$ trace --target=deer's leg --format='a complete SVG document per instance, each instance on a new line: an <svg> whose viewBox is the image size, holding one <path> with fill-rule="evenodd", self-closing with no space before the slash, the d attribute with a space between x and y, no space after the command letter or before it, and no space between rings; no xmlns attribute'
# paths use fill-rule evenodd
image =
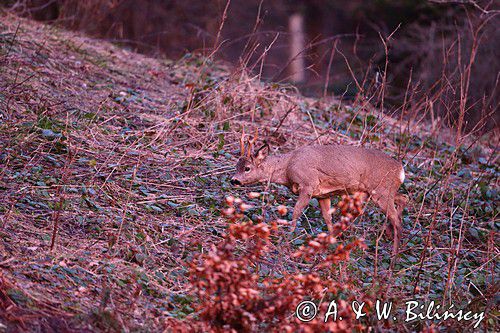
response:
<svg viewBox="0 0 500 333"><path fill-rule="evenodd" d="M394 258L396 257L398 253L401 236L402 231L401 220L397 211L394 205L394 203L390 203L388 208L387 211L388 218L392 225L394 233L393 248L393 254Z"/></svg>
<svg viewBox="0 0 500 333"><path fill-rule="evenodd" d="M329 233L332 234L333 232L332 217L330 213L331 205L331 198L327 197L329 198L326 198L318 199L322 215L325 221L328 228Z"/></svg>
<svg viewBox="0 0 500 333"><path fill-rule="evenodd" d="M393 257L391 261L391 268L393 268L395 263L399 248L399 244L401 236L402 231L401 220L397 210L394 203L394 197L388 196L378 196L373 199L379 207L383 210L391 224L394 232L393 249L392 253Z"/></svg>
<svg viewBox="0 0 500 333"><path fill-rule="evenodd" d="M401 218L402 216L402 212L404 208L407 204L409 200L408 196L397 193L396 193L394 201L396 201L395 202L399 217Z"/></svg>
<svg viewBox="0 0 500 333"><path fill-rule="evenodd" d="M386 216L390 223L390 225L385 224L384 232L388 238L393 239L393 235L395 234L395 230L393 224L393 223L389 218L389 214L387 213L388 209L387 210L388 204L388 199L386 195L381 193L377 193L376 195L372 195L371 198L374 202L382 211Z"/></svg>
<svg viewBox="0 0 500 333"><path fill-rule="evenodd" d="M302 188L299 190L299 194L298 199L295 205L292 216L292 228L291 232L294 232L296 227L297 221L301 215L304 208L308 205L312 195L312 189L308 188Z"/></svg>

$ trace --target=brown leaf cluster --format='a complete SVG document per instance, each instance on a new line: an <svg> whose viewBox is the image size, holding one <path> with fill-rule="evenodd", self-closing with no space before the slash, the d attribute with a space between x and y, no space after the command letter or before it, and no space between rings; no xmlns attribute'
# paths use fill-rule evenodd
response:
<svg viewBox="0 0 500 333"><path fill-rule="evenodd" d="M349 332L362 326L354 319L346 301L336 299L337 293L348 286L327 278L320 269L328 270L338 263L349 259L349 254L353 249L365 246L360 239L347 245L339 244L334 236L322 233L302 246L292 255L292 259L301 259L307 264L317 260L319 255L324 257L320 265L313 266L314 270L305 273L297 270L278 277L259 275L259 264L270 251L271 237L277 233L277 223L273 222L269 225L265 223L238 222L245 207L241 200L229 196L225 201L229 207L223 210L224 215L232 222L223 240L208 253L200 255L191 265L190 282L198 301L195 320L184 320L170 319L166 322L167 330L190 332L257 332L261 331L278 332L315 332L322 331ZM357 194L352 198L346 195L338 205L346 223L350 222L362 212L363 197ZM318 306L318 316L310 322L300 322L295 315L296 306L303 300L322 301ZM333 298L337 300L338 314L343 320L324 322L324 315L327 311L329 303Z"/></svg>

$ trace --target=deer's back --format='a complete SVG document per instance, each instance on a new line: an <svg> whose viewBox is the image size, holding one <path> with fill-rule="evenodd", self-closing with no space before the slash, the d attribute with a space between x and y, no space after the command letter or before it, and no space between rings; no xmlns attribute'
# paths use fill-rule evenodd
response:
<svg viewBox="0 0 500 333"><path fill-rule="evenodd" d="M376 188L398 188L401 183L402 164L380 150L352 146L330 145L302 147L292 152L288 168L288 175L292 183L301 182L319 183L318 195L347 189L352 190L370 191Z"/></svg>

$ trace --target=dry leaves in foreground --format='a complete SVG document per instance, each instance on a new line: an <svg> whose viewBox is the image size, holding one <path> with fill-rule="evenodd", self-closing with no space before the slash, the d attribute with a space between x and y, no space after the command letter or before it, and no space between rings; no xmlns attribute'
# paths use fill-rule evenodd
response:
<svg viewBox="0 0 500 333"><path fill-rule="evenodd" d="M308 273L298 271L280 275L271 273L263 276L260 269L270 261L263 258L270 253L271 241L278 231L278 225L275 221L270 224L263 223L241 222L242 215L234 205L243 203L231 197L226 202L230 207L224 210L231 223L223 240L207 254L202 254L192 262L190 273L190 283L198 301L196 316L185 320L170 319L165 322L167 331L254 332L262 331L281 332L316 332L323 331L350 332L354 329L362 329L361 323L355 320L348 308L347 300L337 300L338 314L342 320L324 322L324 316L330 302L321 302L318 308L320 315L308 322L301 322L295 314L297 305L304 300L320 301L336 299L339 292L350 286L349 282L341 284L330 278L326 278L334 267L341 262L349 260L349 253L357 247L364 248L364 243L358 239L347 245L339 244L334 236L322 233L299 248L291 257L297 260L301 259L303 263L310 264L316 262L321 264L312 266ZM353 197L344 196L338 207L342 214L342 225L353 221L362 211L363 198L358 194Z"/></svg>

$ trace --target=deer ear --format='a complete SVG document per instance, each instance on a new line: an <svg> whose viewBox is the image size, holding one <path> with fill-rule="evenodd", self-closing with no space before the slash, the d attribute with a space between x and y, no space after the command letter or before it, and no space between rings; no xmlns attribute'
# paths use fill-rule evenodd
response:
<svg viewBox="0 0 500 333"><path fill-rule="evenodd" d="M260 165L265 158L269 155L270 147L268 143L265 143L263 146L258 149L254 156L254 161L256 165Z"/></svg>

